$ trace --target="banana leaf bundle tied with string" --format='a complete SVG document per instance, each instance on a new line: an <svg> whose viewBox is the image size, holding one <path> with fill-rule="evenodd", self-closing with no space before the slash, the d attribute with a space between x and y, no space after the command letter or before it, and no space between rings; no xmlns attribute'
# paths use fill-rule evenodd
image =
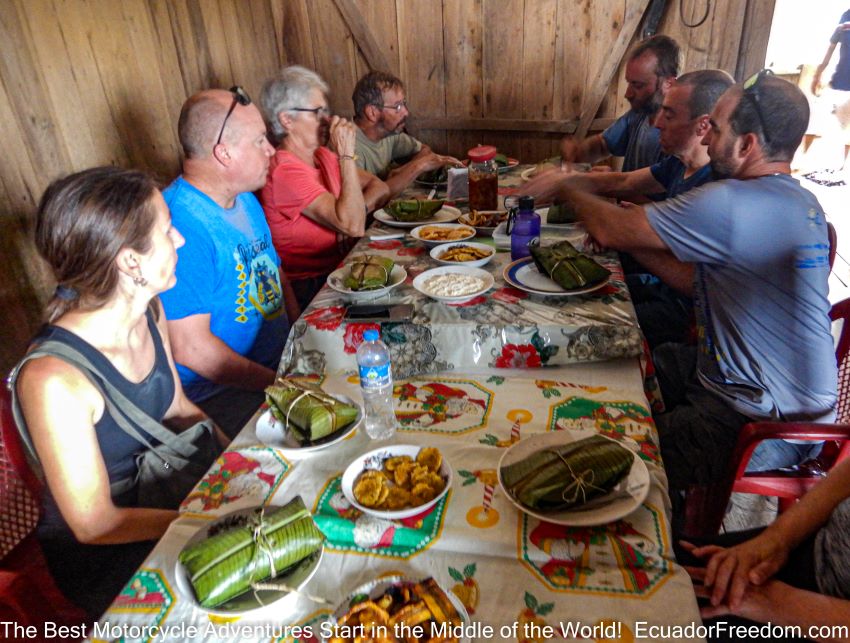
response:
<svg viewBox="0 0 850 643"><path fill-rule="evenodd" d="M324 535L317 527L300 497L296 497L286 505L278 508L266 507L260 509L249 517L244 525L232 527L204 540L189 546L180 553L179 558L193 587L199 604L206 608L214 608L247 591L261 592L256 586L272 578L285 583L285 572L319 551L323 547Z"/></svg>
<svg viewBox="0 0 850 643"><path fill-rule="evenodd" d="M502 468L500 473L507 490L513 497L526 507L543 512L564 510L579 506L595 498L609 493L630 471L634 458L632 452L613 441L597 434L559 447L542 449L517 462Z"/></svg>
<svg viewBox="0 0 850 643"><path fill-rule="evenodd" d="M424 221L432 218L443 206L445 200L411 199L401 199L390 202L384 209L387 212L395 219L402 222L415 222Z"/></svg>
<svg viewBox="0 0 850 643"><path fill-rule="evenodd" d="M391 258L375 255L357 255L348 263L349 271L343 281L343 285L350 290L357 291L362 291L378 289L387 286L395 263Z"/></svg>
<svg viewBox="0 0 850 643"><path fill-rule="evenodd" d="M358 407L345 403L325 393L321 388L283 379L279 379L276 383L265 389L266 398L272 414L289 429L295 432L303 443L313 442L330 435L350 425L358 416Z"/></svg>
<svg viewBox="0 0 850 643"><path fill-rule="evenodd" d="M611 272L586 255L579 252L567 241L561 241L551 246L539 246L530 248L532 257L539 272L548 276L565 290L573 290L587 287L591 287L608 279Z"/></svg>

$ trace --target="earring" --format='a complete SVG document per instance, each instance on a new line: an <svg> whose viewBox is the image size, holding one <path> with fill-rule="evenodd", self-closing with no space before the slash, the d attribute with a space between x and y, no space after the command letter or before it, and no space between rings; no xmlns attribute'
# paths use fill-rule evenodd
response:
<svg viewBox="0 0 850 643"><path fill-rule="evenodd" d="M139 287L143 287L147 285L148 281L142 276L138 275L133 277L133 281L135 285Z"/></svg>

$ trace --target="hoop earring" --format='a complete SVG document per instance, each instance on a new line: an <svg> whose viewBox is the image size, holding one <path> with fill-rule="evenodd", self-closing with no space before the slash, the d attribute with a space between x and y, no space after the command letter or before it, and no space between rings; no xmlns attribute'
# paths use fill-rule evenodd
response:
<svg viewBox="0 0 850 643"><path fill-rule="evenodd" d="M145 287L148 283L148 282L143 276L139 275L133 277L133 282L136 286L141 287Z"/></svg>

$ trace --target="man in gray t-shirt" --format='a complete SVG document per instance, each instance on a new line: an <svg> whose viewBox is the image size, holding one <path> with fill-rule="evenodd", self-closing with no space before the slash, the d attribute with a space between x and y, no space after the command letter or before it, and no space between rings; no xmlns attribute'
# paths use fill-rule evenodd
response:
<svg viewBox="0 0 850 643"><path fill-rule="evenodd" d="M399 195L419 174L447 166L459 166L460 162L453 157L436 154L427 146L402 131L409 113L402 80L381 71L372 71L361 78L355 87L352 97L355 112L354 121L358 127L356 143L356 163L360 168L377 176L386 182L390 189L391 196Z"/></svg>
<svg viewBox="0 0 850 643"><path fill-rule="evenodd" d="M668 283L693 296L697 310L699 342L694 370L682 357L687 353L678 348L655 362L661 376L675 370L661 385L669 411L656 417L662 455L671 489L684 489L688 484L714 482L724 475L741 425L752 420L831 420L836 397L837 375L830 331L827 277L829 273L827 228L819 202L790 177L790 161L806 130L809 113L805 95L796 87L763 71L754 81L733 86L721 97L711 114L710 129L705 139L714 172L727 179L696 188L677 198L645 206L627 205L620 207L569 187L557 176L541 177L527 187L534 193L558 195L572 204L592 235L605 246L628 251Z"/></svg>

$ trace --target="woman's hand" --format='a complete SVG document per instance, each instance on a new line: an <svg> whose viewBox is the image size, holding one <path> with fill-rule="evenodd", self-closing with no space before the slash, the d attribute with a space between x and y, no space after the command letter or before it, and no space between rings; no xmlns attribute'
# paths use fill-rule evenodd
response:
<svg viewBox="0 0 850 643"><path fill-rule="evenodd" d="M687 542L681 543L684 548L698 558L709 558L704 573L703 581L706 588L706 596L710 597L712 606L727 604L733 610L738 610L746 593L754 586L761 586L784 565L788 558L789 547L768 530L750 540L729 549L713 545L699 547Z"/></svg>
<svg viewBox="0 0 850 643"><path fill-rule="evenodd" d="M331 119L329 127L329 148L341 157L346 156L354 156L356 143L356 126L348 120L335 115Z"/></svg>

